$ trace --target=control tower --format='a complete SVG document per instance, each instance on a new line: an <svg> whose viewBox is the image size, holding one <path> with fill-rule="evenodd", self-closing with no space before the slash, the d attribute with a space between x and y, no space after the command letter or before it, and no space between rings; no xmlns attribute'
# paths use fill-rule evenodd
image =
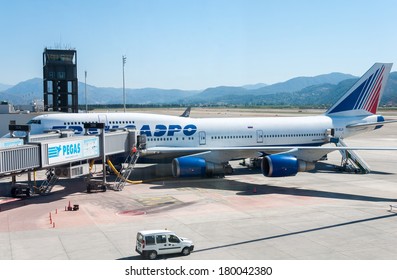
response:
<svg viewBox="0 0 397 280"><path fill-rule="evenodd" d="M78 90L77 67L77 54L76 50L70 50L51 49L45 48L43 54L43 78L44 100L44 111L52 111L76 113L78 112Z"/></svg>

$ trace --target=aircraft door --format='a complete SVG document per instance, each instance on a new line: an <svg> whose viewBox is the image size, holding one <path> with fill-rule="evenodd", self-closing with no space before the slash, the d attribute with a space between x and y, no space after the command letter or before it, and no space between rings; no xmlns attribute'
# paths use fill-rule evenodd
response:
<svg viewBox="0 0 397 280"><path fill-rule="evenodd" d="M199 144L202 145L206 145L206 135L205 131L200 131L199 134Z"/></svg>
<svg viewBox="0 0 397 280"><path fill-rule="evenodd" d="M104 123L106 127L107 120L107 116L105 114L101 114L99 115L98 116L98 122L100 123Z"/></svg>
<svg viewBox="0 0 397 280"><path fill-rule="evenodd" d="M257 143L263 143L263 130L258 130L256 131L257 137Z"/></svg>

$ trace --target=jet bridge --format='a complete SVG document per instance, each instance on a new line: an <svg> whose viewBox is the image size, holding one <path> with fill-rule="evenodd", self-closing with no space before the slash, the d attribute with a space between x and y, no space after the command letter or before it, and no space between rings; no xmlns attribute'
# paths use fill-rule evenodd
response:
<svg viewBox="0 0 397 280"><path fill-rule="evenodd" d="M36 192L43 193L48 193L52 187L50 182L55 183L58 177L74 178L89 174L89 165L88 161L94 159L101 159L105 162L106 156L124 153L128 155L137 142L137 135L135 130L120 130L104 133L104 128L99 135L88 134L88 127L86 130L86 135L80 136L76 136L72 131L49 131L43 134L33 135L29 133L30 127L26 125L10 125L10 136L14 131L21 130L26 131L26 136L22 138L13 137L9 138L0 138L0 177L9 176L13 176L13 185L16 185L16 175L22 173L28 172L30 186L30 172L45 169L47 178ZM19 194L14 191L13 194Z"/></svg>
<svg viewBox="0 0 397 280"><path fill-rule="evenodd" d="M39 147L36 145L31 145L29 144L25 145L21 145L11 145L6 148L0 147L0 176L10 175L21 172L35 169L40 167ZM10 142L1 139L0 143L3 145L10 145ZM16 142L12 142L15 144Z"/></svg>

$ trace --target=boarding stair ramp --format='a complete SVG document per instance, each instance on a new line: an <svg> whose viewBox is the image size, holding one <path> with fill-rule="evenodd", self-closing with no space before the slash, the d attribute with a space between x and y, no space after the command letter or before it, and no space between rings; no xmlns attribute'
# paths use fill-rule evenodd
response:
<svg viewBox="0 0 397 280"><path fill-rule="evenodd" d="M49 194L55 185L59 178L55 173L55 169L53 168L49 168L51 169L47 169L46 174L46 180L43 181L38 190L40 194Z"/></svg>
<svg viewBox="0 0 397 280"><path fill-rule="evenodd" d="M129 154L126 159L115 181L115 184L113 188L116 191L122 191L130 176L134 168L136 163L138 160L140 155L140 151L134 147Z"/></svg>
<svg viewBox="0 0 397 280"><path fill-rule="evenodd" d="M342 156L342 160L341 165L344 170L348 171L352 171L356 173L358 173L367 174L371 172L370 168L366 162L354 151L352 150L340 150L340 152ZM344 139L339 138L337 144L336 142L336 146L343 147L348 147L346 143L342 140Z"/></svg>

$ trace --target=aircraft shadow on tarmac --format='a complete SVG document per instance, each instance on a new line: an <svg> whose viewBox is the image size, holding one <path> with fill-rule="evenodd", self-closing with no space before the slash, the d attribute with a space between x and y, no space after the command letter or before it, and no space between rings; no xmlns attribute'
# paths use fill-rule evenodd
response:
<svg viewBox="0 0 397 280"><path fill-rule="evenodd" d="M351 200L357 201L380 202L397 202L397 199L382 197L367 196L361 195L343 193L304 189L291 187L292 188L268 185L258 185L246 183L237 184L221 184L219 185L211 184L201 187L204 189L219 189L224 190L235 191L237 195L247 196L277 194L297 196L308 197L330 198L334 199ZM153 189L162 189L183 188L184 186L177 184L170 183L167 184L151 187ZM195 188L200 188L200 187L195 186ZM185 181L185 185L186 186L187 181Z"/></svg>
<svg viewBox="0 0 397 280"><path fill-rule="evenodd" d="M216 246L200 249L195 250L194 252L202 252L206 251L219 249L236 246L268 240L286 237L290 236L303 234L313 232L335 228L346 226L373 221L390 218L397 216L397 213L392 213L386 215L375 217L368 218L341 223L329 225L324 226L310 229L292 232L271 236L255 239L243 241Z"/></svg>
<svg viewBox="0 0 397 280"><path fill-rule="evenodd" d="M317 190L311 190L299 188L293 188L268 185L258 185L230 180L226 180L222 178L210 178L205 180L209 183L203 184L204 183L197 184L193 182L200 181L204 179L193 179L165 180L162 185L151 187L153 189L186 188L190 181L195 188L227 190L236 192L236 195L257 195L280 194L298 196L330 198L348 200L376 202L397 202L397 199L381 197L377 197ZM47 203L60 200L72 194L77 196L80 192L82 195L86 193L86 184L82 178L63 180L58 184L66 187L62 190L54 191L47 195L42 196L38 195L25 199L23 198L0 204L0 211L5 211L31 204L36 204ZM312 172L331 172L335 173L337 166L321 162L316 165L317 169ZM240 168L235 168L235 175L257 174L260 173L260 169ZM371 173L383 175L390 175L394 173L371 171ZM171 207L182 207L186 205L174 205ZM10 184L5 182L0 182L0 189L3 184ZM363 176L358 173L357 176ZM157 211L150 208L153 211Z"/></svg>
<svg viewBox="0 0 397 280"><path fill-rule="evenodd" d="M350 172L342 171L340 166L323 162L317 162L316 165L316 169L307 172L312 173L349 173L354 174L354 172ZM380 171L371 170L370 174L385 175L395 175L395 173L392 173ZM363 175L361 174L356 174L359 175Z"/></svg>
<svg viewBox="0 0 397 280"><path fill-rule="evenodd" d="M221 249L225 248L238 246L247 244L259 242L286 237L314 232L324 230L341 227L362 223L374 221L396 217L397 213L391 212L391 214L368 218L350 221L342 223L335 224L314 228L281 234L276 235L272 236L267 236L260 238L248 240L232 243L210 247L207 248L197 249L192 252L193 254L195 253L208 251ZM139 255L130 256L118 259L119 260L142 260L142 257ZM171 255L167 255L161 256L157 259L167 259L171 258L180 257L180 254L173 254Z"/></svg>
<svg viewBox="0 0 397 280"><path fill-rule="evenodd" d="M237 195L253 195L280 194L296 196L309 197L330 198L334 199L351 200L359 201L378 202L397 202L397 199L378 197L359 195L343 193L332 192L316 190L301 189L295 188L290 188L274 186L264 185L266 186L262 186L256 187L256 194L251 191L246 191L237 193Z"/></svg>
<svg viewBox="0 0 397 280"><path fill-rule="evenodd" d="M199 189L216 189L236 192L236 195L250 196L253 195L260 195L277 194L308 197L312 197L327 198L358 201L379 202L397 202L397 199L393 198L368 196L338 192L334 192L291 187L285 187L270 185L262 185L230 180L226 180L221 178L213 178L197 179L193 178L191 179L184 179L163 181L163 185L154 186L150 189L172 189L185 188L188 186ZM259 170L251 170L247 168L239 168L236 174L257 174ZM326 170L335 167L325 166L321 166ZM366 176L358 174L353 176ZM343 191L343 187L341 187L341 191ZM230 176L232 179L233 175Z"/></svg>

